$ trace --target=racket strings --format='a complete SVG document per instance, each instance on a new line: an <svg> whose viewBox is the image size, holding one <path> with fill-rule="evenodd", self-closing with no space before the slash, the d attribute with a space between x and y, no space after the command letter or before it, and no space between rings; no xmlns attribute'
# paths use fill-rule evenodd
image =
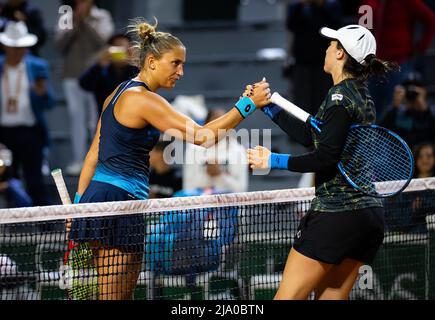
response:
<svg viewBox="0 0 435 320"><path fill-rule="evenodd" d="M374 183L378 182L397 181L397 183L390 184L391 190L388 192L393 193L400 191L411 177L413 159L406 145L399 139L382 128L366 126L360 126L350 130L346 140L341 159L342 166L345 171L347 176L362 189L368 193L377 194Z"/></svg>
<svg viewBox="0 0 435 320"><path fill-rule="evenodd" d="M371 145L367 147L360 143L360 148L355 150L355 154L360 156L362 162L367 157L373 158L375 160L371 162L366 162L367 164L371 164L370 168L376 175L371 177L373 181L390 181L402 176L405 171L406 174L406 168L404 171L403 169L409 161L409 159L404 160L403 156L398 156L397 148L396 145L392 144L390 140L384 139L379 143L375 143L372 139L375 137L365 137L364 139L371 139ZM355 167L360 168L360 161L355 161ZM389 170L390 166L396 166L397 171ZM364 149L364 153L360 152ZM387 149L389 152L385 153Z"/></svg>
<svg viewBox="0 0 435 320"><path fill-rule="evenodd" d="M92 250L88 243L79 243L70 253L67 264L71 271L71 285L68 291L69 298L73 300L97 300L99 290L97 280L97 272L94 265L94 258Z"/></svg>

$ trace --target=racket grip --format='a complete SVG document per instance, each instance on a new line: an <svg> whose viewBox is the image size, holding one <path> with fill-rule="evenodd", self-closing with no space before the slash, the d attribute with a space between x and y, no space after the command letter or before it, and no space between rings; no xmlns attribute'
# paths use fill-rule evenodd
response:
<svg viewBox="0 0 435 320"><path fill-rule="evenodd" d="M62 202L62 204L66 205L71 204L71 200L63 178L62 171L61 169L56 169L51 172L51 173L55 182L58 192Z"/></svg>
<svg viewBox="0 0 435 320"><path fill-rule="evenodd" d="M277 105L289 113L294 117L306 123L309 119L311 117L310 114L300 108L291 102L284 98L278 93L274 92L271 97L271 102Z"/></svg>

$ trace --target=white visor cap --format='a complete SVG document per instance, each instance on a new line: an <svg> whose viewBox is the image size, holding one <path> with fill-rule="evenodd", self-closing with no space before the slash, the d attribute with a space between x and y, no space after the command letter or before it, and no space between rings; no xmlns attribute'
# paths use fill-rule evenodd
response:
<svg viewBox="0 0 435 320"><path fill-rule="evenodd" d="M361 64L364 64L364 59L371 54L376 55L376 42L375 38L371 32L366 28L362 26L358 25L349 25L336 30L325 27L321 28L320 31L321 35L331 39L337 40L341 43L348 54Z"/></svg>

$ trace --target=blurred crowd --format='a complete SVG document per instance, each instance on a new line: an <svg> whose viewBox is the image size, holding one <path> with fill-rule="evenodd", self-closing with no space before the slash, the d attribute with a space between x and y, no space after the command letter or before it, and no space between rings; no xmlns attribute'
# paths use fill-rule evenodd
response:
<svg viewBox="0 0 435 320"><path fill-rule="evenodd" d="M0 104L0 208L50 205L57 202L50 198L43 171L52 143L45 113L59 104L53 89L53 81L60 81L68 112L70 128L71 154L70 163L63 169L66 175L78 177L106 97L122 82L134 76L139 71L128 63L132 56L131 39L121 30L116 30L111 12L97 6L93 0L72 0L67 2L73 6L73 29L65 29L44 25L44 13L39 9L37 0L4 0L0 5ZM373 8L373 31L378 43L378 56L383 59L397 62L401 67L401 71L369 84L377 108L378 123L396 132L405 139L415 153L416 164L415 177L434 176L435 111L434 96L434 83L428 80L431 71L425 70L424 60L432 44L435 33L434 1L414 0L369 0L357 1L295 0L288 3L285 23L292 40L289 54L290 62L285 65L284 74L289 80L290 95L295 103L314 115L331 85L330 78L323 71L324 54L328 41L319 38L318 31L321 26L337 28L350 22L358 22L358 6L369 5ZM154 198L247 191L249 175L245 157L245 148L236 140L230 138L208 150L189 145L185 151L186 158L193 157L197 160L194 164L171 165L163 161L169 142L161 141L151 153L150 196ZM224 110L207 108L204 98L179 96L173 102L174 107L201 123L212 120L222 114ZM62 79L51 79L50 64L41 54L41 49L47 41L53 41L62 59ZM228 158L235 155L241 160L235 163ZM312 179L306 179L307 185L312 183Z"/></svg>

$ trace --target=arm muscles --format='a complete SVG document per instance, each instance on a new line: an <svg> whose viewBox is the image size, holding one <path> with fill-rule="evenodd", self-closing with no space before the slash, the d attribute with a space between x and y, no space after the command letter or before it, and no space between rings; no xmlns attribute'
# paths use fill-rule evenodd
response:
<svg viewBox="0 0 435 320"><path fill-rule="evenodd" d="M173 109L167 101L153 93L146 102L146 106L142 107L142 115L145 120L158 129L171 135L197 145L210 146L214 144L227 133L225 131L236 127L243 119L238 110L234 108L221 117L202 126L195 123L192 119ZM138 96L136 103L144 104L143 97Z"/></svg>

